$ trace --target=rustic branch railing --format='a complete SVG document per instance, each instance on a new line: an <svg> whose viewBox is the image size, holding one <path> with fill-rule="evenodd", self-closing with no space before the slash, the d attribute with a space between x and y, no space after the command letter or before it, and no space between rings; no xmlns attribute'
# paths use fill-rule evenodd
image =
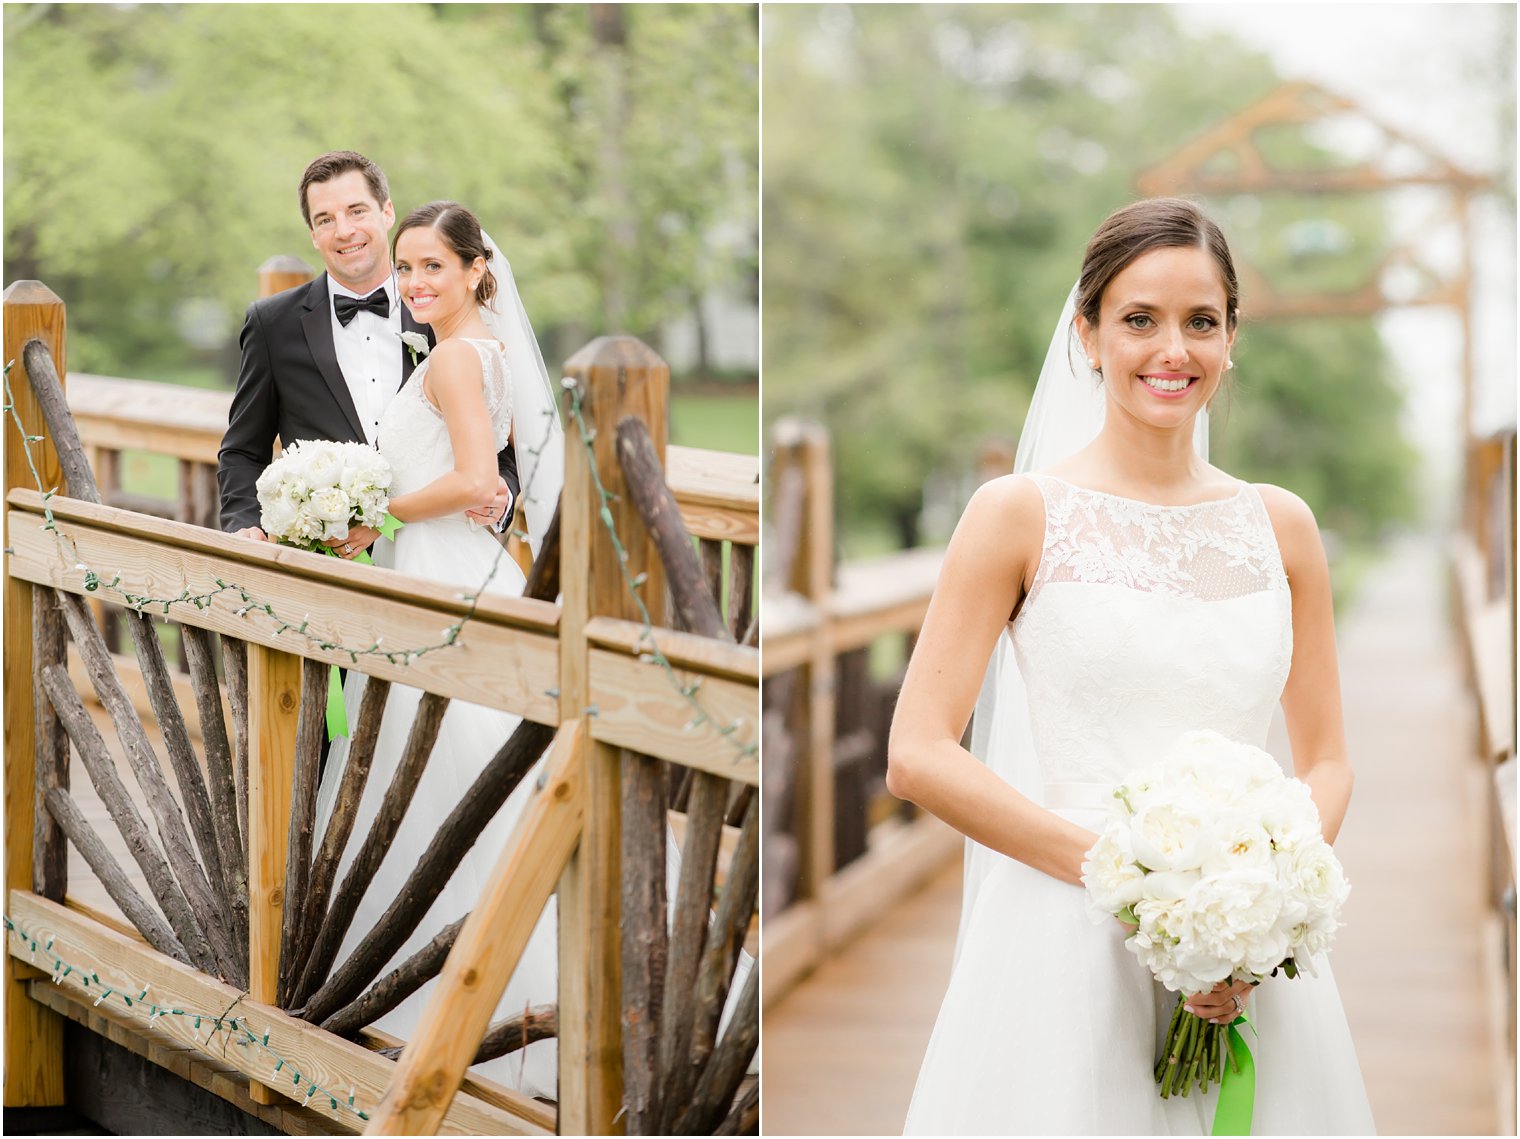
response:
<svg viewBox="0 0 1520 1139"><path fill-rule="evenodd" d="M6 290L7 358L23 355L10 377L11 402L30 444L6 424L6 660L39 676L38 686L7 686L6 1104L58 1103L62 1086L60 1002L122 1001L133 1033L176 1042L248 1080L230 1099L269 1107L288 1129L344 1129L610 1133L625 1103L625 1070L644 1080L636 1047L625 1048L624 1005L654 1008L648 986L694 990L639 1024L639 1032L682 1044L659 1072L656 1091L685 1112L629 1117L627 1128L705 1133L752 1117L755 1089L740 1090L759 1016L753 975L722 1038L716 1021L754 905L756 810L751 797L732 862L715 867L725 813L758 779L758 651L731 642L752 611L747 574L734 573L722 640L652 627L664 616L664 570L637 502L660 497L632 490L612 450L616 423L631 413L644 422L658 488L668 373L655 354L629 337L598 340L569 362L568 410L594 443L569 450L559 533L563 602L486 594L466 599L449 587L89 502L91 474L69 432L50 352L12 342L45 314L61 332L62 305L26 282ZM343 964L335 961L342 923L404 805L452 698L518 714L524 721L447 820L388 914ZM623 821L620 766L695 770L670 973L619 979L631 932L665 928L663 892L626 889L623 878L664 881L665 784L639 829ZM379 974L480 830L547 745L546 765L476 908L390 974ZM202 751L195 754L152 630L135 638L143 683L170 755L171 784L83 601L87 597L146 627L145 608L170 612L183 626ZM335 872L390 683L425 690L407 752L354 866L340 883ZM335 825L316 842L313 808L327 666L337 664L368 677ZM525 942L556 885L559 893L560 1006L491 1027L488 1022ZM560 1060L558 1111L467 1073L469 1065L528 1037L557 1029ZM161 846L138 815L69 676L65 626L152 805ZM148 901L70 798L65 740L73 741L150 889ZM327 1029L394 1046L363 1028L424 981L443 978L398 1063ZM69 904L62 850L74 841L141 938ZM40 492L19 452L36 451L40 474L58 469L53 443L65 452L71 498ZM724 506L715 514L740 566L759 525ZM51 975L59 984L46 1001L32 1000L29 979ZM715 920L710 916L715 872L728 875ZM405 647L434 645L443 627L450 647L416 656ZM554 575L534 572L535 590L553 592ZM54 415L44 431L33 384ZM678 608L690 609L689 586L677 584Z"/></svg>
<svg viewBox="0 0 1520 1139"><path fill-rule="evenodd" d="M767 1006L780 998L825 957L960 851L960 837L935 818L893 801L884 788L886 738L897 683L875 683L868 678L868 651L881 638L903 638L905 659L926 612L943 552L920 549L854 563L834 565L833 490L828 436L818 425L786 419L772 429L764 584L765 881L763 963Z"/></svg>

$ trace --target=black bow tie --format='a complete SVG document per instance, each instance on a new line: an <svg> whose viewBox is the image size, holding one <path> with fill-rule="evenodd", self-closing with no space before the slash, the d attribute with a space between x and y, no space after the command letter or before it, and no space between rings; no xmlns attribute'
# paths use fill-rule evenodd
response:
<svg viewBox="0 0 1520 1139"><path fill-rule="evenodd" d="M333 300L335 312L340 325L347 327L356 313L361 310L368 310L382 317L388 317L390 310L389 299L383 287L363 298L357 298L335 294Z"/></svg>

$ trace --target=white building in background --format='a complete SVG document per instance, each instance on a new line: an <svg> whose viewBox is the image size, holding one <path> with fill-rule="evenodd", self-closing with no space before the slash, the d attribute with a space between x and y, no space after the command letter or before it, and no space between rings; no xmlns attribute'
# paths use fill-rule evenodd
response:
<svg viewBox="0 0 1520 1139"><path fill-rule="evenodd" d="M700 301L702 329L698 327L696 314L688 313L666 323L661 330L661 352L674 373L690 374L698 368L701 355L700 338L704 329L707 340L707 368L718 374L741 372L758 376L760 356L760 312L755 290L746 289L746 282L732 280L706 290ZM726 220L708 228L706 249L716 260L741 260L754 249L756 234L751 226ZM735 158L727 172L730 185L737 194L741 175Z"/></svg>
<svg viewBox="0 0 1520 1139"><path fill-rule="evenodd" d="M759 374L759 309L754 300L735 286L730 285L709 290L701 300L702 316L708 340L708 367L719 373L747 372ZM695 315L688 315L666 323L661 331L662 354L674 372L688 374L699 365L699 332Z"/></svg>

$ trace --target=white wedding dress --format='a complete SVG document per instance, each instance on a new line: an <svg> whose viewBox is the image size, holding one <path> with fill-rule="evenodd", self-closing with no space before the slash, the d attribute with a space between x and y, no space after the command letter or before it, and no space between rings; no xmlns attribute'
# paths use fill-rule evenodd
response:
<svg viewBox="0 0 1520 1139"><path fill-rule="evenodd" d="M455 700L448 705L432 754L399 829L346 934L337 961L345 960L393 901L443 821L519 723L519 716ZM475 593L496 567L487 591L520 597L526 580L492 534L457 515L406 524L393 542L377 540L373 554L376 564ZM426 358L382 413L376 445L393 468L392 496L417 491L454 467L454 453L443 417L423 393ZM445 926L471 910L484 889L536 780L537 765L520 783L466 855L418 927L383 971L388 972L422 947ZM422 693L416 689L393 683L388 697L375 753L337 881L341 882L378 810L400 760ZM556 908L551 898L493 1017L493 1023L534 1004L557 1003ZM556 1099L556 1042L551 1038L478 1066L472 1071L530 1095ZM512 420L512 380L502 348L495 340L468 340L479 354L496 449L506 446ZM319 793L317 844L326 828L347 756L349 740L341 737L333 743ZM375 1024L378 1029L409 1038L436 983L435 978ZM350 671L344 698L350 725L356 723L365 677Z"/></svg>
<svg viewBox="0 0 1520 1139"><path fill-rule="evenodd" d="M1169 508L1086 490L1049 475L1032 475L1045 500L1046 531L1036 580L1008 631L1025 687L1037 770L1033 794L1060 815L1097 832L1110 788L1134 768L1155 758L1182 732L1205 728L1262 747L1288 672L1292 649L1291 598L1271 524L1257 490L1244 482L1230 498ZM1176 1001L1125 947L1118 922L1093 923L1081 890L968 841L968 893L951 979L927 1050L906 1122L907 1134L1210 1134L1218 1092L1161 1100L1151 1074ZM1254 1134L1373 1134L1373 1123L1352 1041L1329 966L1320 958L1316 976L1270 977L1252 995L1247 1010L1259 1036L1243 1030L1256 1061Z"/></svg>

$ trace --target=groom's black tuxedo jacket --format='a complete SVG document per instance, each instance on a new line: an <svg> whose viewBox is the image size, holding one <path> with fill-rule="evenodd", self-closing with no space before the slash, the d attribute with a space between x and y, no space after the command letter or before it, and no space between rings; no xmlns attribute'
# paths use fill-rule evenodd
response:
<svg viewBox="0 0 1520 1139"><path fill-rule="evenodd" d="M248 310L240 337L241 365L226 432L219 451L220 525L229 532L261 524L255 483L272 459L275 436L285 445L307 439L363 442L365 438L349 389L339 368L332 330L327 274L323 273L311 282L254 302ZM515 498L520 488L511 443L498 454L498 468ZM432 344L432 329L414 322L403 303L401 315L404 330L424 333ZM402 357L402 385L409 379L415 366L405 345L397 345Z"/></svg>

